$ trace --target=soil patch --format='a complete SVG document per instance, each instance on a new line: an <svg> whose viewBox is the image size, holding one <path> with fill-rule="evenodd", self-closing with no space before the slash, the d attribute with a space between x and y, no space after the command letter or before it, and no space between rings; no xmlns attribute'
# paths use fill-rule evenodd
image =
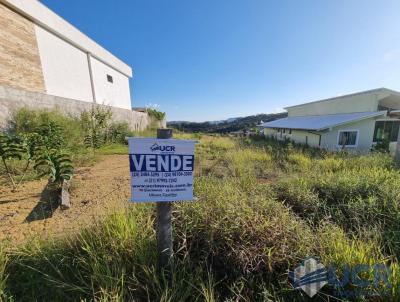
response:
<svg viewBox="0 0 400 302"><path fill-rule="evenodd" d="M78 169L73 179L70 196L71 200L71 208L63 211L59 208L58 198L46 189L47 180L41 180L26 182L14 193L4 186L0 186L0 240L9 240L13 244L23 243L26 239L38 236L44 238L50 235L62 235L91 224L113 211L126 208L130 194L130 180L128 159L126 155L109 155L104 157L92 167Z"/></svg>

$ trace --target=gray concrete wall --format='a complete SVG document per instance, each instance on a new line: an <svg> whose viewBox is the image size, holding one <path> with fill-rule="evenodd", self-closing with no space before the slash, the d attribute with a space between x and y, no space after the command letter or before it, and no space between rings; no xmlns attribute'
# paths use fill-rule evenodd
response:
<svg viewBox="0 0 400 302"><path fill-rule="evenodd" d="M4 127L14 111L22 107L26 107L32 109L45 109L50 110L57 109L66 115L79 116L83 110L91 110L93 103L70 99L34 92L3 86L0 86L0 128L4 128ZM110 108L113 114L112 118L114 121L127 122L134 131L142 131L146 129L150 126L165 127L167 121L154 121L149 117L147 113L140 112L113 107L103 106Z"/></svg>

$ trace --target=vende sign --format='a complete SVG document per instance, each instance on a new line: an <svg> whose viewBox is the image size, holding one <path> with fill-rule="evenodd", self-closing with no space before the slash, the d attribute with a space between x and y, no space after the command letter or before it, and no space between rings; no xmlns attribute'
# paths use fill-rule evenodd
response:
<svg viewBox="0 0 400 302"><path fill-rule="evenodd" d="M192 200L193 194L194 149L195 142L190 140L164 139L140 138L129 138L129 152L131 183L131 202L148 202L169 201Z"/></svg>

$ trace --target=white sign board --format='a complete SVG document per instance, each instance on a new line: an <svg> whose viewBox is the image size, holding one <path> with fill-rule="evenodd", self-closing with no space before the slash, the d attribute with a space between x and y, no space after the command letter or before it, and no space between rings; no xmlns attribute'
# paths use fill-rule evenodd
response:
<svg viewBox="0 0 400 302"><path fill-rule="evenodd" d="M153 202L170 201L193 200L194 146L196 141L187 140L144 138L129 138L129 154L131 181L131 202Z"/></svg>

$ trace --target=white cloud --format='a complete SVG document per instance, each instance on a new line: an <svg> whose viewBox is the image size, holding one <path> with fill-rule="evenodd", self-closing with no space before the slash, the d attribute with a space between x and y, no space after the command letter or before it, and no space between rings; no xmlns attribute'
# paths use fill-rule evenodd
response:
<svg viewBox="0 0 400 302"><path fill-rule="evenodd" d="M159 109L161 106L159 104L155 103L149 103L145 105L146 108L157 109Z"/></svg>
<svg viewBox="0 0 400 302"><path fill-rule="evenodd" d="M400 51L392 50L385 52L383 56L383 61L387 63L390 63L400 59Z"/></svg>

